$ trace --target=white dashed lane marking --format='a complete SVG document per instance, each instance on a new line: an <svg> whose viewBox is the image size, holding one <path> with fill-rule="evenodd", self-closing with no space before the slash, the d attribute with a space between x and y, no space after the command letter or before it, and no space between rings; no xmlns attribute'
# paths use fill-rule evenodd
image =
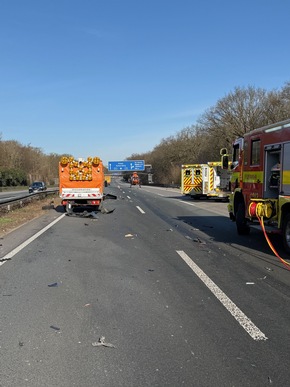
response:
<svg viewBox="0 0 290 387"><path fill-rule="evenodd" d="M135 207L143 214L145 214L145 211L141 210L143 209L138 206Z"/></svg>

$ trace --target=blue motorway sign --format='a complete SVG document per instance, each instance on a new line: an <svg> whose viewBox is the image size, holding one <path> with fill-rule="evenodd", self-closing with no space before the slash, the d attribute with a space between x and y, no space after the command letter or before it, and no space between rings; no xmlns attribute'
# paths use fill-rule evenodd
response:
<svg viewBox="0 0 290 387"><path fill-rule="evenodd" d="M108 164L108 170L111 171L144 171L145 169L145 164L144 160L126 160L124 161L109 161Z"/></svg>

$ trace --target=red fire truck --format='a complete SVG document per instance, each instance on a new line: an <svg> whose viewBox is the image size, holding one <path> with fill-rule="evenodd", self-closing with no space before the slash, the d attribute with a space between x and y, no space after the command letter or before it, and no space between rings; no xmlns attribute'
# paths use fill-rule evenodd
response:
<svg viewBox="0 0 290 387"><path fill-rule="evenodd" d="M247 133L243 137L236 140L233 145L233 153L231 182L231 190L230 201L228 207L230 218L236 222L237 230L238 234L248 234L252 225L259 225L261 218L267 232L277 232L282 233L284 246L285 250L290 254L290 119L257 129ZM227 169L227 159L223 166Z"/></svg>

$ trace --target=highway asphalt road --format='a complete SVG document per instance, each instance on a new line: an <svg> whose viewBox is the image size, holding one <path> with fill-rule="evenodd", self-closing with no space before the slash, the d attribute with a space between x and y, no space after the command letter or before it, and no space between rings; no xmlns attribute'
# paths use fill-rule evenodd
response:
<svg viewBox="0 0 290 387"><path fill-rule="evenodd" d="M7 235L0 242L0 387L81 386L135 386L289 386L290 310L290 272L271 252L261 232L255 230L248 236L238 236L234 225L227 217L226 203L210 201L194 201L181 195L178 190L153 187L133 187L117 181L106 192L117 195L118 199L105 201L105 207L114 212L85 218L81 212L69 217L59 208ZM284 259L280 238L276 236L273 242Z"/></svg>

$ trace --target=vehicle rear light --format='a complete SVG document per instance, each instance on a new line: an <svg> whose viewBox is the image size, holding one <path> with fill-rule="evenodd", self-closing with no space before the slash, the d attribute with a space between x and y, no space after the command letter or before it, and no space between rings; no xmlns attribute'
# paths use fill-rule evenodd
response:
<svg viewBox="0 0 290 387"><path fill-rule="evenodd" d="M91 200L90 202L89 200L89 204L94 205L99 205L100 204L100 200Z"/></svg>

